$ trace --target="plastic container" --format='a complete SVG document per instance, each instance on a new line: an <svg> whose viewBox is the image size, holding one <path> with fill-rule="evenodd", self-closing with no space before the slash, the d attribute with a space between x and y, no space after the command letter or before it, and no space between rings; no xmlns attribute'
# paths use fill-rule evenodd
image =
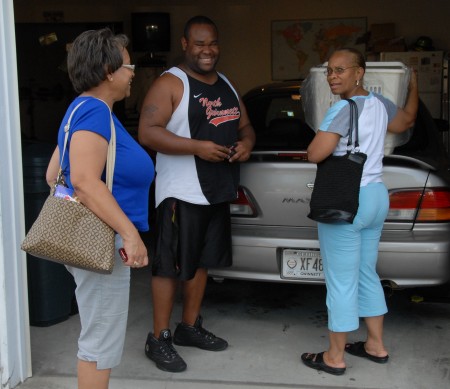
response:
<svg viewBox="0 0 450 389"><path fill-rule="evenodd" d="M410 70L401 62L366 62L366 71L363 80L365 89L372 92L380 94L392 101L399 107L403 107L406 101L408 83L409 83ZM323 65L311 68L309 75L302 85L302 96L307 124L316 131L330 106L339 100L341 96L332 94L324 72L327 64L326 61ZM411 130L408 130L401 134L395 134L387 133L385 141L385 155L391 154L395 147L405 144L411 138Z"/></svg>

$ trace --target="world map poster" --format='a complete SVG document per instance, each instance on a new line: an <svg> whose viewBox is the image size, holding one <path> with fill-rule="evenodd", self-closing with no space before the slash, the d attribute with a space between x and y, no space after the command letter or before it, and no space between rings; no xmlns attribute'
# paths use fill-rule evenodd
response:
<svg viewBox="0 0 450 389"><path fill-rule="evenodd" d="M272 80L293 80L304 79L309 73L310 68L323 64L334 50L343 47L353 47L360 50L364 53L365 49L365 37L367 29L367 18L350 18L346 19L329 19L272 21Z"/></svg>

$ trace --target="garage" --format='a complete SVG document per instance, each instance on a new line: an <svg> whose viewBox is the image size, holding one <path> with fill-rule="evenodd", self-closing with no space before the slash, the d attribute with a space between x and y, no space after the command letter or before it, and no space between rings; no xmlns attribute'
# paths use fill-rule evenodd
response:
<svg viewBox="0 0 450 389"><path fill-rule="evenodd" d="M32 110L33 116L29 116L30 106L20 113L19 80L15 58L15 45L20 46L23 38L16 42L15 23L54 24L121 22L125 32L131 35L132 25L132 13L169 13L171 26L171 50L158 55L157 62L150 65L141 76L147 80L157 75L165 65L175 64L180 55L179 40L182 26L186 18L194 14L205 13L216 21L221 32L221 43L222 57L219 67L236 82L243 94L256 85L272 81L279 76L273 71L272 44L272 22L299 19L315 21L322 19L365 19L367 32L374 25L394 24L395 29L388 43L397 45L403 38L407 48L411 48L421 35L432 37L435 50L447 52L450 44L446 28L446 19L449 12L448 1L436 1L425 13L421 3L404 1L369 4L356 7L348 0L338 4L328 1L312 3L295 1L261 2L249 0L233 1L212 6L207 2L155 1L150 7L146 2L136 1L111 6L109 2L97 0L94 13L92 2L81 1L74 5L63 5L48 1L36 1L31 4L23 0L2 2L2 45L3 49L1 86L2 94L2 141L0 147L0 158L2 169L0 185L1 203L0 207L1 259L0 276L2 288L0 306L1 342L0 355L2 363L1 375L2 385L14 387L32 374L28 309L26 259L19 246L25 230L25 210L23 198L21 149L23 134L41 141L50 142L53 134L48 132L53 123L46 122L49 110L54 113L65 101L57 96L68 97L63 88L51 88L52 95L40 96ZM140 97L135 95L134 106L123 106L126 122L132 132L136 130L136 106ZM436 118L448 120L448 104L435 113ZM145 60L145 52L135 52L135 58ZM45 34L38 30L30 39L38 39ZM385 9L390 9L388 20Z"/></svg>

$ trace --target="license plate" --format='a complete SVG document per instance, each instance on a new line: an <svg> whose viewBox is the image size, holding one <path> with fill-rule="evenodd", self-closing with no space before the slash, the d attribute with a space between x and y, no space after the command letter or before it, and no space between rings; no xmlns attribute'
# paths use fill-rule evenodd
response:
<svg viewBox="0 0 450 389"><path fill-rule="evenodd" d="M324 278L322 262L322 259L320 255L320 251L315 249L307 250L284 249L282 254L281 269L281 278L290 279L300 279L323 280Z"/></svg>

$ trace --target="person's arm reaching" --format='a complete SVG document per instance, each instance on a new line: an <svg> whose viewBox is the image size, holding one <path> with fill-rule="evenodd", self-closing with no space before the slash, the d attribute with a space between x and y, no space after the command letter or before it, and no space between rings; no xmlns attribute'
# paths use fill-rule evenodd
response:
<svg viewBox="0 0 450 389"><path fill-rule="evenodd" d="M416 72L412 68L410 80L408 88L408 94L405 106L403 109L399 109L396 115L393 119L388 125L388 131L394 133L400 133L405 131L410 128L414 125L417 114L418 106L418 91L417 76Z"/></svg>

